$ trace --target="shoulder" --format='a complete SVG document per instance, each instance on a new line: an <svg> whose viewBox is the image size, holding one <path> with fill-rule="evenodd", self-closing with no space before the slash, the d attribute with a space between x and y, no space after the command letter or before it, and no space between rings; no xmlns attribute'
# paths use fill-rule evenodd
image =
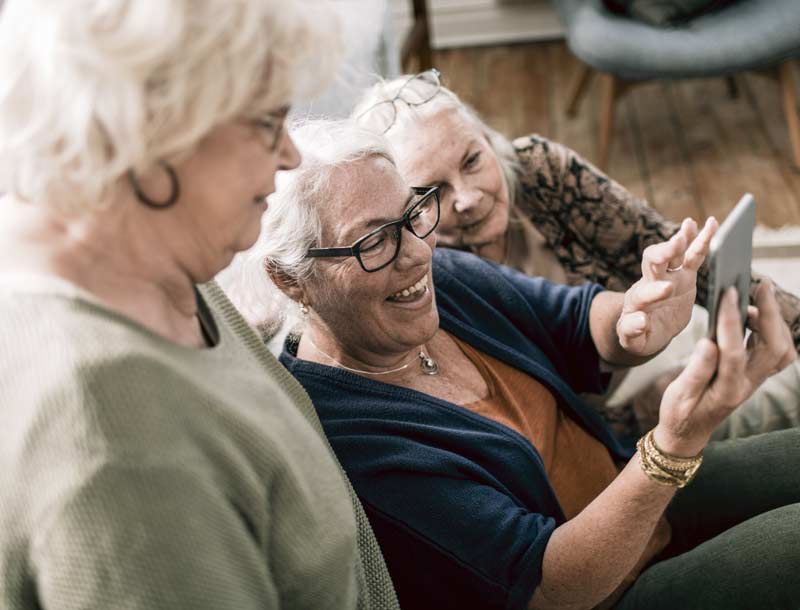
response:
<svg viewBox="0 0 800 610"><path fill-rule="evenodd" d="M531 134L513 139L513 145L517 154L520 165L523 181L537 182L544 178L549 183L566 172L572 159L577 158L577 153L568 147L537 134Z"/></svg>
<svg viewBox="0 0 800 610"><path fill-rule="evenodd" d="M433 271L435 275L440 275L444 278L452 276L459 278L465 278L473 277L476 273L480 276L490 273L493 268L493 264L486 260L468 252L449 248L442 248L440 247L435 249L433 259Z"/></svg>
<svg viewBox="0 0 800 610"><path fill-rule="evenodd" d="M538 134L533 133L515 138L512 142L512 144L520 159L549 158L549 157L562 158L566 153L573 152L569 148L553 140L547 138Z"/></svg>
<svg viewBox="0 0 800 610"><path fill-rule="evenodd" d="M189 410L196 409L201 402L190 368L169 350L168 342L152 337L121 316L86 301L59 295L3 295L0 299L0 330L9 348L0 357L3 372L0 408L11 414L0 428L0 444L10 449L2 459L8 480L27 488L40 487L38 495L43 502L78 481L91 469L124 456L128 459L166 459L183 449L185 437L182 424Z"/></svg>
<svg viewBox="0 0 800 610"><path fill-rule="evenodd" d="M555 143L554 142L536 133L533 133L515 138L512 142L514 149L521 154L536 148L545 148Z"/></svg>
<svg viewBox="0 0 800 610"><path fill-rule="evenodd" d="M475 291L479 292L484 289L517 282L537 282L536 278L529 277L508 267L490 261L468 252L447 248L437 248L434 253L432 267L434 279L434 284L437 290L455 284L468 287Z"/></svg>
<svg viewBox="0 0 800 610"><path fill-rule="evenodd" d="M469 306L473 299L482 300L504 310L515 306L515 304L534 305L538 302L551 300L552 295L570 290L569 287L555 284L541 277L529 276L515 269L483 259L471 253L438 247L434 254L433 275L437 298L441 295L459 299L459 306Z"/></svg>

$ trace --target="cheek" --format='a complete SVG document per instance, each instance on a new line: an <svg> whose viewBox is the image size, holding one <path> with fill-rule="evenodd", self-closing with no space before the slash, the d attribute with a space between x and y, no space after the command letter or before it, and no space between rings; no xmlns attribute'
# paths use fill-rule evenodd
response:
<svg viewBox="0 0 800 610"><path fill-rule="evenodd" d="M483 171L483 178L482 182L484 186L484 190L494 198L499 203L507 205L508 201L508 193L503 173L499 163L496 159Z"/></svg>
<svg viewBox="0 0 800 610"><path fill-rule="evenodd" d="M319 285L314 288L313 297L313 303L322 317L331 324L356 326L365 316L358 314L372 308L383 299L383 282L377 282L377 278L369 277L375 274L365 273L354 260L354 267L344 272L336 274L330 274L320 280Z"/></svg>

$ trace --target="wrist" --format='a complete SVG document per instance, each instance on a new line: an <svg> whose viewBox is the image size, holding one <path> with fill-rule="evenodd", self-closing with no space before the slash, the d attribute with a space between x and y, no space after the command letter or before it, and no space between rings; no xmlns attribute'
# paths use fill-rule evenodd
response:
<svg viewBox="0 0 800 610"><path fill-rule="evenodd" d="M702 451L690 457L683 457L668 453L659 447L654 437L654 430L651 430L637 442L637 452L640 466L645 474L652 480L664 486L683 488L693 480L703 461Z"/></svg>
<svg viewBox="0 0 800 610"><path fill-rule="evenodd" d="M673 433L665 426L660 421L653 430L653 439L660 449L667 454L682 458L691 458L696 456L702 452L708 442L708 438L697 438L687 439Z"/></svg>

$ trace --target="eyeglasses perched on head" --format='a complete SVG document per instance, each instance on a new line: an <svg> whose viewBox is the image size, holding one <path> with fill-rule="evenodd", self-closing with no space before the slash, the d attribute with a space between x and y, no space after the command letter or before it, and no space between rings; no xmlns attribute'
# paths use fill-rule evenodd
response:
<svg viewBox="0 0 800 610"><path fill-rule="evenodd" d="M397 109L396 104L398 100L403 102L409 106L418 106L424 104L434 98L441 88L441 74L439 70L432 68L411 77L404 83L393 97L379 102L368 108L356 117L356 121L360 121L369 115L369 120L375 122L375 127L385 133L393 126L397 118Z"/></svg>
<svg viewBox="0 0 800 610"><path fill-rule="evenodd" d="M431 187L412 187L412 197L410 206L400 218L382 225L356 240L351 246L345 247L315 248L309 249L306 254L306 258L341 257L356 257L361 267L367 272L375 272L391 264L398 257L402 240L402 229L405 228L418 238L423 239L432 233L438 224L440 212L439 186Z"/></svg>

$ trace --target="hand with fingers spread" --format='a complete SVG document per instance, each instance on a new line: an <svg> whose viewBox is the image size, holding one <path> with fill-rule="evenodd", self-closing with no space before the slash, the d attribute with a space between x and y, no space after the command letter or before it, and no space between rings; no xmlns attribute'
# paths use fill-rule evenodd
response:
<svg viewBox="0 0 800 610"><path fill-rule="evenodd" d="M718 222L712 217L707 220L702 230L698 231L697 225L693 219L685 219L679 231L668 241L650 246L644 251L642 263L642 277L625 294L623 308L616 327L619 342L627 352L641 356L650 356L662 350L688 323L695 299L697 271L702 264L708 252L711 240L718 228Z"/></svg>
<svg viewBox="0 0 800 610"><path fill-rule="evenodd" d="M659 421L654 433L657 444L666 452L679 456L692 456L703 450L715 428L732 412L753 393L766 378L778 372L795 360L796 354L789 329L781 316L772 285L765 283L760 286L756 296L757 307L749 307L748 324L752 332L745 347L740 321L736 289L731 287L722 298L717 329L717 343L703 338L695 348L685 369L668 387L664 394L660 408Z"/></svg>

